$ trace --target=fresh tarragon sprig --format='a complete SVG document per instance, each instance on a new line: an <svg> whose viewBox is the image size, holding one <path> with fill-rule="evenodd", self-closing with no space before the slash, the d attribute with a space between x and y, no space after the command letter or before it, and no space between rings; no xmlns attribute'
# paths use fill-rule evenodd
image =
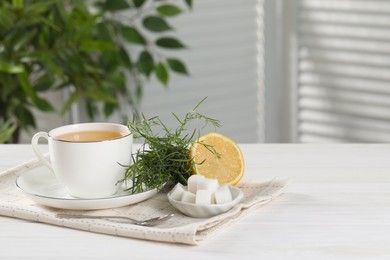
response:
<svg viewBox="0 0 390 260"><path fill-rule="evenodd" d="M147 119L143 114L140 121L136 121L128 122L128 126L133 135L134 140L143 140L143 145L132 155L133 165L127 166L125 177L120 182L130 181L131 185L128 189L133 193L144 191L146 189L156 188L160 190L166 185L173 185L179 182L186 185L188 177L192 174L192 167L194 163L202 163L193 161L189 154L189 149L195 138L200 137L200 131L210 123L216 128L221 126L218 120L208 117L196 111L206 98L205 98L197 104L192 111L188 112L182 120L174 112L172 114L178 122L177 128L171 131L161 120L158 116ZM190 121L197 120L197 126L190 133L186 127ZM160 130L163 134L155 134ZM216 153L211 146L210 151Z"/></svg>

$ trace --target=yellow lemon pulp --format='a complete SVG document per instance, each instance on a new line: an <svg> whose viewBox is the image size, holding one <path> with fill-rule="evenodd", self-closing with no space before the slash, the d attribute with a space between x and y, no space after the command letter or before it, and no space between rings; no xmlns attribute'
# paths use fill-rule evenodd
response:
<svg viewBox="0 0 390 260"><path fill-rule="evenodd" d="M202 175L208 178L214 178L218 180L220 184L236 185L242 178L244 173L244 159L241 151L238 145L231 139L219 133L212 132L201 136L190 148L190 156L194 161L194 173L197 174ZM217 154L213 153L210 149L216 151Z"/></svg>

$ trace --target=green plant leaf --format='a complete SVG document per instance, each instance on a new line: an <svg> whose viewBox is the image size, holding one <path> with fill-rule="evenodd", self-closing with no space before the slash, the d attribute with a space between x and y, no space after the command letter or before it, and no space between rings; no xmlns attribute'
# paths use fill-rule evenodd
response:
<svg viewBox="0 0 390 260"><path fill-rule="evenodd" d="M121 64L127 68L127 69L131 70L133 68L133 64L131 60L131 58L129 54L124 48L120 48L119 51L119 56Z"/></svg>
<svg viewBox="0 0 390 260"><path fill-rule="evenodd" d="M53 56L50 52L38 52L36 53L31 53L32 57L30 58L34 60L39 60L39 62L43 64L42 65L44 69L49 74L53 76L58 76L61 81L63 82L67 80L67 76L64 74L66 73L64 67L61 60L61 62L60 63L58 58Z"/></svg>
<svg viewBox="0 0 390 260"><path fill-rule="evenodd" d="M38 17L38 21L39 21L47 25L53 29L59 32L60 30L61 32L61 28L56 24L52 21L44 17Z"/></svg>
<svg viewBox="0 0 390 260"><path fill-rule="evenodd" d="M66 101L62 108L60 113L63 115L63 114L67 112L80 96L80 92L76 89L70 96Z"/></svg>
<svg viewBox="0 0 390 260"><path fill-rule="evenodd" d="M108 41L95 41L92 40L88 41L84 41L82 42L80 47L84 50L87 51L97 51L111 49L114 47L113 43Z"/></svg>
<svg viewBox="0 0 390 260"><path fill-rule="evenodd" d="M26 5L24 8L24 15L30 17L34 17L34 16L38 17L51 9L54 3L54 1L53 0L50 0L46 1L39 1L35 3Z"/></svg>
<svg viewBox="0 0 390 260"><path fill-rule="evenodd" d="M24 66L22 65L16 64L18 65L8 63L3 61L0 61L0 72L4 72L12 74L16 74L21 73L24 71Z"/></svg>
<svg viewBox="0 0 390 260"><path fill-rule="evenodd" d="M192 9L193 3L193 1L191 0L185 0L185 2L190 9Z"/></svg>
<svg viewBox="0 0 390 260"><path fill-rule="evenodd" d="M34 90L38 91L36 92L46 91L53 87L54 83L54 77L52 78L51 76L53 75L50 75L46 73L47 74L44 74L36 80L36 82L34 85Z"/></svg>
<svg viewBox="0 0 390 260"><path fill-rule="evenodd" d="M0 73L1 77L0 78L0 90L1 88L0 95L0 104L5 104L1 106L4 107L8 107L9 105L9 97L14 95L16 89L18 89L18 83L16 79L15 81L15 75L11 74L4 73ZM0 114L6 114L3 109L0 109ZM1 121L1 117L0 115L0 119Z"/></svg>
<svg viewBox="0 0 390 260"><path fill-rule="evenodd" d="M126 0L107 0L101 5L103 6L103 10L110 11L119 11L127 9L130 7Z"/></svg>
<svg viewBox="0 0 390 260"><path fill-rule="evenodd" d="M99 39L105 41L111 41L113 38L113 29L112 25L108 23L103 21L104 22L101 22L96 25L97 31L98 31Z"/></svg>
<svg viewBox="0 0 390 260"><path fill-rule="evenodd" d="M92 99L109 103L116 104L118 103L118 100L113 96L109 93L105 91L103 91L96 89L92 89L85 91L86 96Z"/></svg>
<svg viewBox="0 0 390 260"><path fill-rule="evenodd" d="M135 93L137 100L142 100L142 99L144 95L144 90L142 85L138 84L137 84Z"/></svg>
<svg viewBox="0 0 390 260"><path fill-rule="evenodd" d="M24 106L18 106L17 108L16 106L15 112L14 110L17 120L18 118L18 122L22 128L26 128L25 129L31 126L35 127L36 123L35 122L34 116L30 110L30 109Z"/></svg>
<svg viewBox="0 0 390 260"><path fill-rule="evenodd" d="M168 72L166 68L163 63L161 63L161 62L157 64L155 68L155 72L158 79L161 83L166 86L168 82L169 76Z"/></svg>
<svg viewBox="0 0 390 260"><path fill-rule="evenodd" d="M154 68L154 60L152 55L147 51L143 51L140 55L136 65L139 71L149 77Z"/></svg>
<svg viewBox="0 0 390 260"><path fill-rule="evenodd" d="M170 30L172 29L166 21L162 18L158 16L148 16L144 18L143 23L144 27L153 32L161 32L165 31Z"/></svg>
<svg viewBox="0 0 390 260"><path fill-rule="evenodd" d="M7 121L1 124L0 125L0 143L4 143L4 142L8 141L16 129L17 128L17 124L11 120L7 120Z"/></svg>
<svg viewBox="0 0 390 260"><path fill-rule="evenodd" d="M112 115L115 110L117 107L117 105L110 103L105 103L104 106L104 114L106 118L107 118Z"/></svg>
<svg viewBox="0 0 390 260"><path fill-rule="evenodd" d="M145 0L133 0L134 5L138 8L140 8L145 2Z"/></svg>
<svg viewBox="0 0 390 260"><path fill-rule="evenodd" d="M159 14L166 16L174 16L178 15L182 12L180 8L178 6L171 4L165 4L158 6L156 9Z"/></svg>
<svg viewBox="0 0 390 260"><path fill-rule="evenodd" d="M54 109L50 103L46 100L39 97L35 92L30 83L26 72L23 72L16 75L20 84L24 92L32 101L37 107L39 109L43 111L54 111Z"/></svg>
<svg viewBox="0 0 390 260"><path fill-rule="evenodd" d="M171 69L172 70L178 73L185 74L185 75L189 75L188 71L187 70L186 66L183 62L178 59L172 58L168 58L167 61L168 64Z"/></svg>
<svg viewBox="0 0 390 260"><path fill-rule="evenodd" d="M131 27L123 27L121 31L123 37L127 42L132 43L140 44L144 45L146 44L146 40L145 39L135 28Z"/></svg>
<svg viewBox="0 0 390 260"><path fill-rule="evenodd" d="M163 37L156 40L156 45L160 47L172 49L176 49L185 48L185 46L178 40L174 38L168 37Z"/></svg>
<svg viewBox="0 0 390 260"><path fill-rule="evenodd" d="M16 18L16 17L15 13L9 10L4 8L0 8L0 27L8 28L12 27Z"/></svg>
<svg viewBox="0 0 390 260"><path fill-rule="evenodd" d="M19 9L23 7L23 2L25 1L21 0L12 0L12 5L14 8L18 8Z"/></svg>
<svg viewBox="0 0 390 260"><path fill-rule="evenodd" d="M36 99L36 95L33 88L30 83L28 79L27 73L25 72L18 74L18 79L19 83L23 90L27 97L28 96L32 100Z"/></svg>
<svg viewBox="0 0 390 260"><path fill-rule="evenodd" d="M25 45L31 42L32 40L36 35L38 31L35 29L34 29L30 31L25 33L26 34L21 35L19 39L15 42L13 46L13 50L17 52L18 51Z"/></svg>
<svg viewBox="0 0 390 260"><path fill-rule="evenodd" d="M37 96L36 97L33 101L37 107L39 109L43 111L53 111L55 110L51 104L50 103L50 102L45 99L41 98Z"/></svg>
<svg viewBox="0 0 390 260"><path fill-rule="evenodd" d="M121 57L118 55L118 51L116 49L112 49L110 50L106 50L102 52L101 53L99 61L97 66L106 71L105 73L106 73L109 75L118 68L120 60Z"/></svg>

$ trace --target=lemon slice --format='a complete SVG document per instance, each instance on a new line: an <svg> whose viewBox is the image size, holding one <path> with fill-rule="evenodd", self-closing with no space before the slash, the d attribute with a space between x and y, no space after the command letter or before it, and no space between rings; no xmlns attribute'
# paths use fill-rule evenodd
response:
<svg viewBox="0 0 390 260"><path fill-rule="evenodd" d="M197 141L195 141L190 148L190 156L195 162L193 166L194 173L202 175L208 178L214 178L218 180L220 184L224 184L235 185L242 179L244 171L244 159L241 151L238 145L231 139L219 133L213 132L201 136Z"/></svg>

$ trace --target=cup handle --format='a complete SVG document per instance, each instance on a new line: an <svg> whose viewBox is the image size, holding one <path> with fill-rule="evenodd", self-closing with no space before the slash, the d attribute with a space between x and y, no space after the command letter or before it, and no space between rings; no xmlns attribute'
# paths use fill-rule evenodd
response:
<svg viewBox="0 0 390 260"><path fill-rule="evenodd" d="M49 138L48 133L44 132L38 132L32 137L32 141L31 142L33 150L36 155L50 170L54 172L51 164L49 161L42 153L39 149L38 144L40 138L44 138L48 140Z"/></svg>

